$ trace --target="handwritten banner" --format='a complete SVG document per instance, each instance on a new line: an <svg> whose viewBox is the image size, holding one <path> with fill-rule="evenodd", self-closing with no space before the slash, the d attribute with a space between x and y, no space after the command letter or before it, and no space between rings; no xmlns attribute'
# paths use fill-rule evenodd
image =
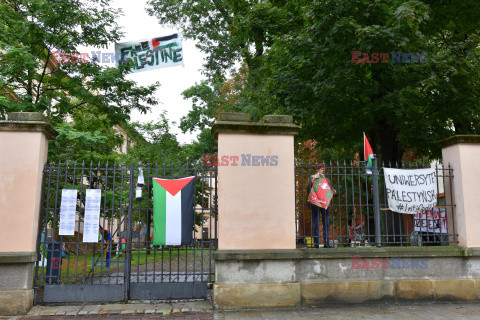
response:
<svg viewBox="0 0 480 320"><path fill-rule="evenodd" d="M390 211L409 214L414 214L433 209L437 202L437 184L434 168L422 169L401 169L383 168L385 176L386 192Z"/></svg>
<svg viewBox="0 0 480 320"><path fill-rule="evenodd" d="M179 66L183 66L183 56L182 39L181 34L173 34L173 35L142 40L130 42L120 43L115 45L115 54L118 66L127 63L133 66L130 72L139 72L152 70L161 68Z"/></svg>
<svg viewBox="0 0 480 320"><path fill-rule="evenodd" d="M420 213L416 213L414 217L414 231L426 232L439 233L448 233L447 224L446 213L446 209L441 209L435 208L432 210L428 210Z"/></svg>
<svg viewBox="0 0 480 320"><path fill-rule="evenodd" d="M62 192L60 208L60 214L59 235L74 235L75 220L76 214L77 193L77 189L62 189Z"/></svg>

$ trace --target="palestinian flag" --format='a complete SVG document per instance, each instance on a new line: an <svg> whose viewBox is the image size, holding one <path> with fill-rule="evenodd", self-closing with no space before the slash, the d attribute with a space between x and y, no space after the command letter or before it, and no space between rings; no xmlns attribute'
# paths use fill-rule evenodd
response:
<svg viewBox="0 0 480 320"><path fill-rule="evenodd" d="M372 149L368 140L364 132L364 159L367 163L367 168L366 173L368 174L372 174L373 162L374 155Z"/></svg>
<svg viewBox="0 0 480 320"><path fill-rule="evenodd" d="M313 181L313 185L308 198L308 202L325 209L329 207L331 200L333 196L333 193L330 186L328 181L324 175L319 175L319 177Z"/></svg>
<svg viewBox="0 0 480 320"><path fill-rule="evenodd" d="M153 231L153 245L189 245L192 241L193 226L194 222L193 202L195 182L195 176L172 180L153 178L153 214L154 218Z"/></svg>

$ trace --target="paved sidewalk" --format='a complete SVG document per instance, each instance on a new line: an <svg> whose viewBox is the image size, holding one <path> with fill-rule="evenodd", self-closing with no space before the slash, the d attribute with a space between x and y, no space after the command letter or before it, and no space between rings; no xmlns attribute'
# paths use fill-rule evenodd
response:
<svg viewBox="0 0 480 320"><path fill-rule="evenodd" d="M303 319L307 320L326 319L376 319L380 320L391 319L480 319L480 302L434 302L410 303L389 303L350 305L335 305L323 307L306 307L287 309L272 309L229 311L214 310L210 301L193 301L195 302L155 303L141 303L69 306L35 306L26 316L4 317L0 316L0 319L17 320L23 319L28 320L98 320L111 319L116 320L159 319L171 320L176 319L191 319L208 320L212 319L225 320L249 319L256 320L262 320Z"/></svg>
<svg viewBox="0 0 480 320"><path fill-rule="evenodd" d="M121 315L144 314L152 314L167 315L177 313L213 313L213 306L211 301L193 301L191 302L170 302L148 303L134 303L134 302L126 304L120 303L96 305L82 305L60 306L34 306L25 317L35 319L35 317L44 316L75 316L98 315Z"/></svg>

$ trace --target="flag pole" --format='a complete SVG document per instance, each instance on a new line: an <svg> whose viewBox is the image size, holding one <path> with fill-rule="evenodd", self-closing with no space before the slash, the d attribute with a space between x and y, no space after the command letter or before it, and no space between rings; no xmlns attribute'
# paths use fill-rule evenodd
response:
<svg viewBox="0 0 480 320"><path fill-rule="evenodd" d="M366 136L364 131L363 134L364 137L363 139L364 145L364 150L363 155L364 153L364 161L367 161L367 159L365 159L366 150L365 141Z"/></svg>
<svg viewBox="0 0 480 320"><path fill-rule="evenodd" d="M377 247L381 247L381 231L380 214L379 191L379 182L378 184L379 176L378 167L377 163L377 159L375 155L373 155L373 189L374 207L374 211L375 233L375 243Z"/></svg>

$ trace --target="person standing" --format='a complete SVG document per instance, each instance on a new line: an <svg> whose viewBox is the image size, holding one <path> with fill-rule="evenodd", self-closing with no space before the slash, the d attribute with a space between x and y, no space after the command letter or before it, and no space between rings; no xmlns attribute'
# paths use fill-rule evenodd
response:
<svg viewBox="0 0 480 320"><path fill-rule="evenodd" d="M322 218L323 232L323 238L324 248L330 248L329 239L329 207L331 198L336 194L336 190L331 187L331 183L329 179L325 177L325 164L317 164L317 173L309 177L307 184L307 196L311 211L311 220L313 228L314 247L319 249L319 219L321 214Z"/></svg>

